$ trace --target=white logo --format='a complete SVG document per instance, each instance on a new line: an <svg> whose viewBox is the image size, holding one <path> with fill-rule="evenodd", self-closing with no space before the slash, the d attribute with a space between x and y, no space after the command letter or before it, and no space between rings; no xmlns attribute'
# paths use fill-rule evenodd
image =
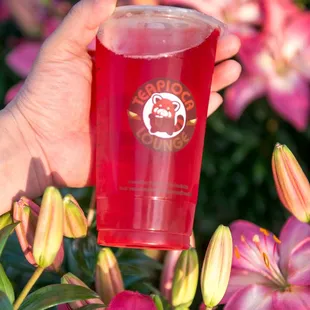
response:
<svg viewBox="0 0 310 310"><path fill-rule="evenodd" d="M146 103L143 110L143 119L144 123L150 134L162 138L167 139L175 137L184 129L186 122L186 110L183 103L176 95L169 93L154 93Z"/></svg>

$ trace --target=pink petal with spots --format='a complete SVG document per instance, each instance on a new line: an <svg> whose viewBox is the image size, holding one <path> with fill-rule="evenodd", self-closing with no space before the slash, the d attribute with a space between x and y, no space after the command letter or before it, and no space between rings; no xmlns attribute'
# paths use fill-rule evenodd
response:
<svg viewBox="0 0 310 310"><path fill-rule="evenodd" d="M297 285L303 286L308 285L310 286L310 266L309 262L310 254L310 236L296 246L291 253L289 260L288 269L288 282L292 284Z"/></svg>
<svg viewBox="0 0 310 310"><path fill-rule="evenodd" d="M273 269L278 270L278 265L279 257L277 244L275 241L272 233L266 231L267 236L261 232L261 228L254 224L243 220L239 220L232 223L230 227L233 239L233 243L235 248L235 254L233 258L233 267L247 270L259 273L271 280L272 280L269 269L266 264L266 256L268 259L269 264Z"/></svg>
<svg viewBox="0 0 310 310"><path fill-rule="evenodd" d="M292 70L285 75L279 76L281 75L275 76L269 79L269 85L267 93L271 104L275 110L286 120L290 123L298 130L302 131L306 129L308 125L309 118L310 112L310 92L308 82L304 78Z"/></svg>
<svg viewBox="0 0 310 310"><path fill-rule="evenodd" d="M299 221L292 215L288 220L283 227L281 231L280 236L281 243L279 248L280 254L280 266L283 273L287 274L288 266L291 254L294 248L300 243L306 239L310 237L310 225L303 223Z"/></svg>
<svg viewBox="0 0 310 310"><path fill-rule="evenodd" d="M281 292L275 292L274 295L274 300L273 302L274 310L309 310L310 304L310 287L293 287L292 286L291 291Z"/></svg>
<svg viewBox="0 0 310 310"><path fill-rule="evenodd" d="M13 100L21 88L23 86L24 82L20 82L9 89L5 96L5 104L7 104Z"/></svg>
<svg viewBox="0 0 310 310"><path fill-rule="evenodd" d="M227 310L273 310L272 299L272 293L273 293L272 289L261 285L250 285L239 291L232 297L226 305L224 309Z"/></svg>
<svg viewBox="0 0 310 310"><path fill-rule="evenodd" d="M24 42L20 44L7 55L6 60L7 63L9 67L22 77L27 77L38 54L41 46L41 43L37 42Z"/></svg>
<svg viewBox="0 0 310 310"><path fill-rule="evenodd" d="M277 36L281 36L282 33L289 18L300 12L300 9L296 6L292 0L263 0L263 5L265 17L264 30L269 33L275 34Z"/></svg>
<svg viewBox="0 0 310 310"><path fill-rule="evenodd" d="M224 105L225 111L228 116L233 119L238 119L249 104L255 100L263 96L265 92L265 84L263 80L258 78L254 76L242 75L237 82L236 82L226 90L225 95Z"/></svg>
<svg viewBox="0 0 310 310"><path fill-rule="evenodd" d="M270 285L271 283L270 281L263 276L261 274L242 269L232 268L229 284L226 292L221 302L221 304L223 304L227 303L230 298L238 291L250 285L256 284L263 285Z"/></svg>

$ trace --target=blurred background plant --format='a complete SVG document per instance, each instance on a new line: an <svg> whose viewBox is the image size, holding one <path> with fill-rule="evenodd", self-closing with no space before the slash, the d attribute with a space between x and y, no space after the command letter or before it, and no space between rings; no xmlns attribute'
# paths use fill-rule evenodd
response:
<svg viewBox="0 0 310 310"><path fill-rule="evenodd" d="M224 107L215 113L209 120L202 168L199 201L197 208L194 230L199 261L202 262L211 235L220 224L228 225L237 218L247 220L278 234L289 213L281 206L272 177L271 156L275 144L279 141L288 145L305 172L309 172L310 129L308 125L310 112L309 76L310 68L310 17L308 0L247 0L243 1L227 0L223 5L221 1L209 0L134 0L130 1L122 0L117 5L136 4L160 4L192 7L214 16L227 23L229 30L237 34L242 42L242 49L237 57L242 63L244 70L240 80L224 92ZM63 0L0 0L0 109L13 98L25 79L44 39L56 28L75 1ZM61 275L71 272L92 288L97 257L99 249L96 243L92 187L82 189L62 189L63 196L71 192L87 215L89 227L86 238L64 240L65 259L59 272L44 273L35 286L37 288L53 283L59 283ZM158 281L163 254L152 251L144 251L119 249L115 252L121 270L125 288L143 293L157 293ZM13 233L2 255L3 266L12 282L15 292L19 295L35 268L26 261L18 243L17 236ZM201 301L201 294L196 294L197 298L193 301L193 309L197 308Z"/></svg>

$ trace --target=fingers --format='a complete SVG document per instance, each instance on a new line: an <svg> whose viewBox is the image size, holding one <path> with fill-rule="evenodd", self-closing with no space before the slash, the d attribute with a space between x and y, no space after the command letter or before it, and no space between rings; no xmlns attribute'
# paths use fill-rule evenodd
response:
<svg viewBox="0 0 310 310"><path fill-rule="evenodd" d="M242 69L240 64L234 60L226 60L215 67L211 88L211 91L215 91L216 92L228 86L236 81L239 77Z"/></svg>
<svg viewBox="0 0 310 310"><path fill-rule="evenodd" d="M217 93L216 92L212 92L210 96L208 112L208 117L212 115L220 106L223 102L223 98Z"/></svg>
<svg viewBox="0 0 310 310"><path fill-rule="evenodd" d="M218 43L216 57L216 62L219 62L232 57L236 55L238 52L240 48L241 44L240 40L237 36L232 34L228 34L220 38Z"/></svg>
<svg viewBox="0 0 310 310"><path fill-rule="evenodd" d="M52 49L54 48L67 50L73 54L78 55L85 52L88 45L95 37L101 23L105 21L114 11L116 4L116 0L81 0L70 11L60 26L51 36L48 40L45 47Z"/></svg>

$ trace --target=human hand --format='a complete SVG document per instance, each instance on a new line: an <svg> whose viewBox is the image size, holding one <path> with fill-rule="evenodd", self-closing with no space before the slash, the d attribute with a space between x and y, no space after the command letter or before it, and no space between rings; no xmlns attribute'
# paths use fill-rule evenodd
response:
<svg viewBox="0 0 310 310"><path fill-rule="evenodd" d="M14 117L28 143L28 147L31 151L31 156L40 159L41 163L40 168L35 165L38 188L42 190L48 185L75 187L83 187L92 183L92 169L94 161L94 144L93 125L90 121L92 70L92 62L87 50L88 45L96 35L99 25L112 14L115 7L115 0L81 0L71 11L60 26L47 40L43 46L32 70L20 92L6 108ZM223 99L217 92L235 81L240 76L241 66L235 60L227 60L238 52L240 45L239 39L233 35L226 35L219 40L216 61L221 63L216 66L213 79L209 110L209 116L221 105ZM18 165L25 165L21 161ZM29 142L29 136L33 138Z"/></svg>

